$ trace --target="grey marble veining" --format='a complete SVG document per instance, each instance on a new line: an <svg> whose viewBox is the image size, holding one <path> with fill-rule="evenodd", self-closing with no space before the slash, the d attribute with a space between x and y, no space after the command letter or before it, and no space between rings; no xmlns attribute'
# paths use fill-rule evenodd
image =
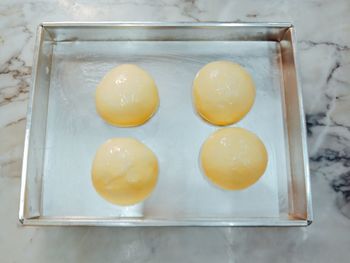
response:
<svg viewBox="0 0 350 263"><path fill-rule="evenodd" d="M100 1L84 0L41 0L1 0L0 5L0 225L0 262L185 262L349 262L350 232L350 42L350 2L346 0L328 1L324 0L296 1L277 0L267 1L257 1L163 0L154 1L140 0L104 0ZM300 71L308 129L308 138L315 219L311 227L303 228L133 228L129 229L107 228L69 228L51 227L47 228L21 227L17 220L21 162L26 111L36 26L43 21L60 21L64 20L77 21L117 20L122 21L264 21L292 21L297 30Z"/></svg>

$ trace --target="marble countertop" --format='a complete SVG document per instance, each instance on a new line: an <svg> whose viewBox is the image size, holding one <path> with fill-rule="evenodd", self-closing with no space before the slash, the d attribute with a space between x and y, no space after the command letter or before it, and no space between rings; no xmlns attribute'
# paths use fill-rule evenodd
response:
<svg viewBox="0 0 350 263"><path fill-rule="evenodd" d="M205 262L350 262L350 54L350 4L348 0L329 1L325 0L296 1L276 0L269 1L195 0L160 0L156 1L138 0L103 0L99 1L83 0L15 0L2 0L0 4L0 228L0 262ZM306 228L113 228L81 227L64 228L58 227L21 227L17 220L22 155L26 112L36 26L43 21L69 21L75 21L238 21L256 22L269 21L292 21L297 31L301 79L304 97L307 124L314 211L314 223Z"/></svg>

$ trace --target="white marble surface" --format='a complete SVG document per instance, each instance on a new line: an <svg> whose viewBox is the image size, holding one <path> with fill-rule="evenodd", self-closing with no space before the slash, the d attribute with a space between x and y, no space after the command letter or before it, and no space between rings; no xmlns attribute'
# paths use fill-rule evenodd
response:
<svg viewBox="0 0 350 263"><path fill-rule="evenodd" d="M278 0L267 1L193 0L148 1L144 0L103 0L99 1L83 0L55 0L49 1L1 0L0 6L0 262L12 262L257 262L350 262L350 76L350 2L346 0L329 1L325 0L296 1ZM311 226L306 228L135 228L130 229L81 227L68 228L52 227L45 228L21 227L17 219L20 179L20 168L22 155L26 108L31 71L35 28L41 21L60 21L64 20L83 21L111 20L162 21L292 21L297 29L300 68L308 128L308 135L315 220Z"/></svg>

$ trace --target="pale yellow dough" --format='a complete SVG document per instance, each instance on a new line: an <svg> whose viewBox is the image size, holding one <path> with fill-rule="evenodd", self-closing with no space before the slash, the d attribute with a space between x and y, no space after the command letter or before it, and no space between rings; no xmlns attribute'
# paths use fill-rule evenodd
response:
<svg viewBox="0 0 350 263"><path fill-rule="evenodd" d="M112 138L101 145L97 151L92 166L92 180L95 190L105 199L113 204L122 205L132 205L142 201L149 196L155 187L157 182L158 172L158 162L154 153L146 146L137 140L132 138Z"/></svg>
<svg viewBox="0 0 350 263"><path fill-rule="evenodd" d="M268 156L264 145L260 139L253 133L243 128L223 128L212 134L205 142L202 147L200 157L201 165L206 176L215 184L223 189L232 190L238 190L246 188L258 181L260 177L264 174L268 161Z"/></svg>
<svg viewBox="0 0 350 263"><path fill-rule="evenodd" d="M113 69L107 73L97 87L95 96L96 108L100 116L108 123L117 126L128 127L141 125L151 118L158 108L159 102L159 98L157 88L154 80L146 71L135 65L129 64L123 64Z"/></svg>
<svg viewBox="0 0 350 263"><path fill-rule="evenodd" d="M215 61L204 66L197 74L193 83L193 96L195 108L202 118L215 125L227 125L235 123L244 117L250 111L255 99L255 86L252 78L248 72L243 67L238 64L227 61Z"/></svg>

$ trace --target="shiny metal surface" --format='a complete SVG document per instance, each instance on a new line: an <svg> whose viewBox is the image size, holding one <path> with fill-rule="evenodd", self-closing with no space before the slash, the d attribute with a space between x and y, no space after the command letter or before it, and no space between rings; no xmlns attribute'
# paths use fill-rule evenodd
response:
<svg viewBox="0 0 350 263"><path fill-rule="evenodd" d="M236 226L305 226L312 222L312 215L304 117L301 94L296 71L293 27L287 23L101 23L43 23L38 30L37 52L34 63L33 80L28 115L24 155L19 218L22 223L28 225L97 225L120 226L157 225ZM206 63L221 59L234 60L248 69L257 84L257 98L252 110L237 126L246 128L257 134L265 142L270 158L266 173L258 183L244 191L229 192L216 188L203 178L199 170L198 157L201 144L217 128L204 122L194 112L191 100L191 84L196 72ZM91 162L97 147L107 139L119 136L131 136L139 139L156 152L160 162L160 179L155 191L144 203L130 207L118 207L107 203L94 192L90 177ZM94 107L93 96L96 85L103 75L114 66L125 62L137 64L149 71L156 81L160 94L160 108L156 115L145 125L134 128L115 128L104 123L98 116Z"/></svg>

